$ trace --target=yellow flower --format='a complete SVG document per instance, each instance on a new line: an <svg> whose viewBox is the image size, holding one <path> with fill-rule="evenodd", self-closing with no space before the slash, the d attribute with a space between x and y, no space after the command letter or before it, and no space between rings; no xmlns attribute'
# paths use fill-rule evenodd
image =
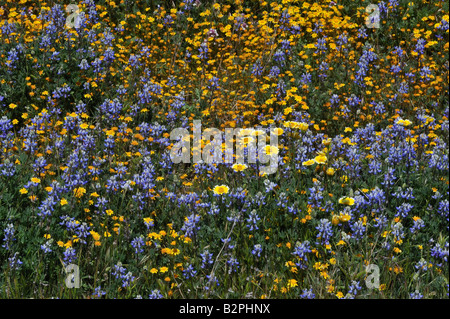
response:
<svg viewBox="0 0 450 319"><path fill-rule="evenodd" d="M31 177L31 182L39 184L41 182L40 178L33 177L32 179Z"/></svg>
<svg viewBox="0 0 450 319"><path fill-rule="evenodd" d="M298 128L302 131L307 131L309 127L310 126L306 123L302 123L304 122L298 124Z"/></svg>
<svg viewBox="0 0 450 319"><path fill-rule="evenodd" d="M407 120L405 120L401 119L397 121L397 124L401 125L406 127L407 126L411 125L412 123L411 121Z"/></svg>
<svg viewBox="0 0 450 319"><path fill-rule="evenodd" d="M294 126L296 122L289 121L285 121L283 124L284 127L289 128L294 128Z"/></svg>
<svg viewBox="0 0 450 319"><path fill-rule="evenodd" d="M63 206L69 203L68 202L68 201L64 198L63 197L60 201L60 205Z"/></svg>
<svg viewBox="0 0 450 319"><path fill-rule="evenodd" d="M263 148L265 154L270 156L271 155L277 155L279 151L277 146L268 145L264 147L264 150Z"/></svg>
<svg viewBox="0 0 450 319"><path fill-rule="evenodd" d="M290 288L298 286L297 280L293 279L289 279L291 280L288 280L287 287Z"/></svg>
<svg viewBox="0 0 450 319"><path fill-rule="evenodd" d="M70 239L68 242L64 244L64 247L67 248L72 247L72 242Z"/></svg>
<svg viewBox="0 0 450 319"><path fill-rule="evenodd" d="M327 175L329 176L333 176L335 174L335 170L332 168L328 168L326 172Z"/></svg>
<svg viewBox="0 0 450 319"><path fill-rule="evenodd" d="M310 166L316 163L314 159L310 160L309 160L302 163L302 165L306 166Z"/></svg>
<svg viewBox="0 0 450 319"><path fill-rule="evenodd" d="M249 136L245 136L243 137L242 137L241 141L246 145L251 143L255 141L255 139L253 137Z"/></svg>
<svg viewBox="0 0 450 319"><path fill-rule="evenodd" d="M401 267L395 266L393 270L396 274L398 274L403 272L403 268ZM392 268L389 269L392 271Z"/></svg>
<svg viewBox="0 0 450 319"><path fill-rule="evenodd" d="M331 293L334 291L335 287L334 284L333 286L334 281L330 279L328 284L327 285L327 290L330 294Z"/></svg>
<svg viewBox="0 0 450 319"><path fill-rule="evenodd" d="M78 187L73 190L74 195L76 198L80 198L86 193L86 189L82 187Z"/></svg>
<svg viewBox="0 0 450 319"><path fill-rule="evenodd" d="M172 250L169 248L162 248L161 250L161 254L167 254L171 255L172 254Z"/></svg>
<svg viewBox="0 0 450 319"><path fill-rule="evenodd" d="M321 271L320 274L324 279L325 279L329 278L329 274L325 271Z"/></svg>
<svg viewBox="0 0 450 319"><path fill-rule="evenodd" d="M17 105L13 103L11 103L10 105L9 103L9 108L13 109L17 107Z"/></svg>
<svg viewBox="0 0 450 319"><path fill-rule="evenodd" d="M105 211L108 216L110 216L114 213L113 210L109 209L108 209Z"/></svg>
<svg viewBox="0 0 450 319"><path fill-rule="evenodd" d="M295 129L300 129L301 131L305 131L307 130L309 126L308 124L303 122L288 121L284 123L285 128L286 127L289 127Z"/></svg>
<svg viewBox="0 0 450 319"><path fill-rule="evenodd" d="M213 190L214 194L220 195L225 194L227 194L229 191L229 187L225 185L217 185L219 186L215 186Z"/></svg>
<svg viewBox="0 0 450 319"><path fill-rule="evenodd" d="M150 273L155 274L158 272L158 269L154 268L153 267L150 271Z"/></svg>
<svg viewBox="0 0 450 319"><path fill-rule="evenodd" d="M147 235L149 238L158 239L156 240L161 240L162 236L154 232L150 233Z"/></svg>
<svg viewBox="0 0 450 319"><path fill-rule="evenodd" d="M162 273L164 273L168 271L168 267L160 267L159 271Z"/></svg>
<svg viewBox="0 0 450 319"><path fill-rule="evenodd" d="M343 197L339 199L339 203L342 204L351 206L354 205L355 200L353 198L349 197Z"/></svg>
<svg viewBox="0 0 450 319"><path fill-rule="evenodd" d="M324 155L319 155L315 157L314 160L317 164L325 164L327 160L327 157Z"/></svg>
<svg viewBox="0 0 450 319"><path fill-rule="evenodd" d="M101 236L96 232L94 231L90 231L90 233L95 241L99 241Z"/></svg>
<svg viewBox="0 0 450 319"><path fill-rule="evenodd" d="M346 222L350 220L351 219L351 215L347 214L348 213L344 214L341 213L339 216L340 221L342 222Z"/></svg>
<svg viewBox="0 0 450 319"><path fill-rule="evenodd" d="M340 290L336 295L336 297L340 299L344 297L344 295Z"/></svg>
<svg viewBox="0 0 450 319"><path fill-rule="evenodd" d="M22 190L21 188L19 192L22 194L27 194L28 192L28 190L24 188L22 188Z"/></svg>
<svg viewBox="0 0 450 319"><path fill-rule="evenodd" d="M332 218L332 224L334 225L338 225L340 221L340 217L337 215L333 215Z"/></svg>
<svg viewBox="0 0 450 319"><path fill-rule="evenodd" d="M153 224L154 220L152 218L148 217L147 217L143 219L145 224L148 226L154 225Z"/></svg>
<svg viewBox="0 0 450 319"><path fill-rule="evenodd" d="M343 245L347 244L344 242L346 241L341 240L337 243L338 246Z"/></svg>
<svg viewBox="0 0 450 319"><path fill-rule="evenodd" d="M274 128L272 132L278 136L282 135L284 132L285 131L281 128Z"/></svg>
<svg viewBox="0 0 450 319"><path fill-rule="evenodd" d="M265 134L265 131L261 129L257 129L253 130L249 133L253 136L257 136Z"/></svg>
<svg viewBox="0 0 450 319"><path fill-rule="evenodd" d="M235 172L237 172L245 170L247 167L247 165L245 164L239 164L237 163L233 165L232 168Z"/></svg>
<svg viewBox="0 0 450 319"><path fill-rule="evenodd" d="M288 108L284 109L284 114L286 115L290 114L293 110L292 107L286 107Z"/></svg>
<svg viewBox="0 0 450 319"><path fill-rule="evenodd" d="M328 146L331 144L332 139L330 138L323 140L322 143L323 145Z"/></svg>

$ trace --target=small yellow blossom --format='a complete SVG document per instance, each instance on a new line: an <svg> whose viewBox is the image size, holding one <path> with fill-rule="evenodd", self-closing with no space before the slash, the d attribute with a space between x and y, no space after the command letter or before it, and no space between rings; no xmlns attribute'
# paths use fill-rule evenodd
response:
<svg viewBox="0 0 450 319"><path fill-rule="evenodd" d="M225 194L227 194L229 191L229 187L225 185L217 185L219 186L215 186L213 190L214 194L220 195Z"/></svg>
<svg viewBox="0 0 450 319"><path fill-rule="evenodd" d="M80 198L86 193L86 189L82 187L78 187L73 190L74 195L76 198Z"/></svg>
<svg viewBox="0 0 450 319"><path fill-rule="evenodd" d="M316 163L314 159L310 160L309 160L302 163L302 165L306 166L310 166Z"/></svg>
<svg viewBox="0 0 450 319"><path fill-rule="evenodd" d="M248 167L247 166L246 164L239 164L237 163L233 165L232 168L235 172L239 172L244 170Z"/></svg>
<svg viewBox="0 0 450 319"><path fill-rule="evenodd" d="M350 206L354 205L355 200L353 199L355 198L347 197L343 197L339 199L339 204L349 205Z"/></svg>
<svg viewBox="0 0 450 319"><path fill-rule="evenodd" d="M315 163L320 164L325 164L327 161L327 157L324 155L319 155L314 158Z"/></svg>

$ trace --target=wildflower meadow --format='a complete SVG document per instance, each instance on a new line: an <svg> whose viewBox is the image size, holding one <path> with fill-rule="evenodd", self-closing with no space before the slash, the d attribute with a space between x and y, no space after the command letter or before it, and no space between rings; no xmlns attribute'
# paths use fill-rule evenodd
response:
<svg viewBox="0 0 450 319"><path fill-rule="evenodd" d="M54 1L0 0L0 298L162 299L449 299L449 3L441 0L318 0L225 0L221 1L77 0Z"/></svg>

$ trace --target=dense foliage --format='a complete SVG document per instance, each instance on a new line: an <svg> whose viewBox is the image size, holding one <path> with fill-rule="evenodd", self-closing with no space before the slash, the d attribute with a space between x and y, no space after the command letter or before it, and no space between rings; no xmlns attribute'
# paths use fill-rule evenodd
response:
<svg viewBox="0 0 450 319"><path fill-rule="evenodd" d="M448 298L449 137L449 80L448 3L444 1L376 1L380 27L370 27L377 12L366 11L371 1L239 1L135 1L121 0L47 1L7 0L0 3L0 298L444 298ZM278 134L278 172L261 176L258 164L208 163L174 164L168 154L174 143L169 134L176 127L192 129L193 120L201 120L203 128L260 128ZM65 269L70 264L80 267L81 288L68 288ZM380 286L368 286L368 264L379 267Z"/></svg>

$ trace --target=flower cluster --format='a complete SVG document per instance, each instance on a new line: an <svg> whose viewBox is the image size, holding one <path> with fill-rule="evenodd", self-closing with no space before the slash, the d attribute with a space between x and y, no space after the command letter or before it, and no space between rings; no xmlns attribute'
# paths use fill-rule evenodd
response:
<svg viewBox="0 0 450 319"><path fill-rule="evenodd" d="M0 297L24 297L157 298L242 298L246 296L284 298L448 298L449 156L449 122L448 5L443 1L378 1L378 16L369 21L365 5L357 1L234 0L220 1L74 1L79 10L68 14L68 6L57 2L7 1L0 6L0 281ZM230 127L248 133L228 156L234 161L208 162L204 157L208 150L227 150L227 145L196 137L196 120L223 133ZM259 156L276 155L276 173L267 174L260 170L262 163L248 160L253 141L270 133L279 143L264 146ZM183 138L193 146L188 155L203 154L202 161L175 164L170 155L177 142L170 135L178 127L190 133ZM61 287L61 267L77 263L84 283L76 292ZM362 280L363 265L378 264L381 273L379 289L368 289ZM244 160L233 152L243 151ZM27 283L29 287L12 286Z"/></svg>

